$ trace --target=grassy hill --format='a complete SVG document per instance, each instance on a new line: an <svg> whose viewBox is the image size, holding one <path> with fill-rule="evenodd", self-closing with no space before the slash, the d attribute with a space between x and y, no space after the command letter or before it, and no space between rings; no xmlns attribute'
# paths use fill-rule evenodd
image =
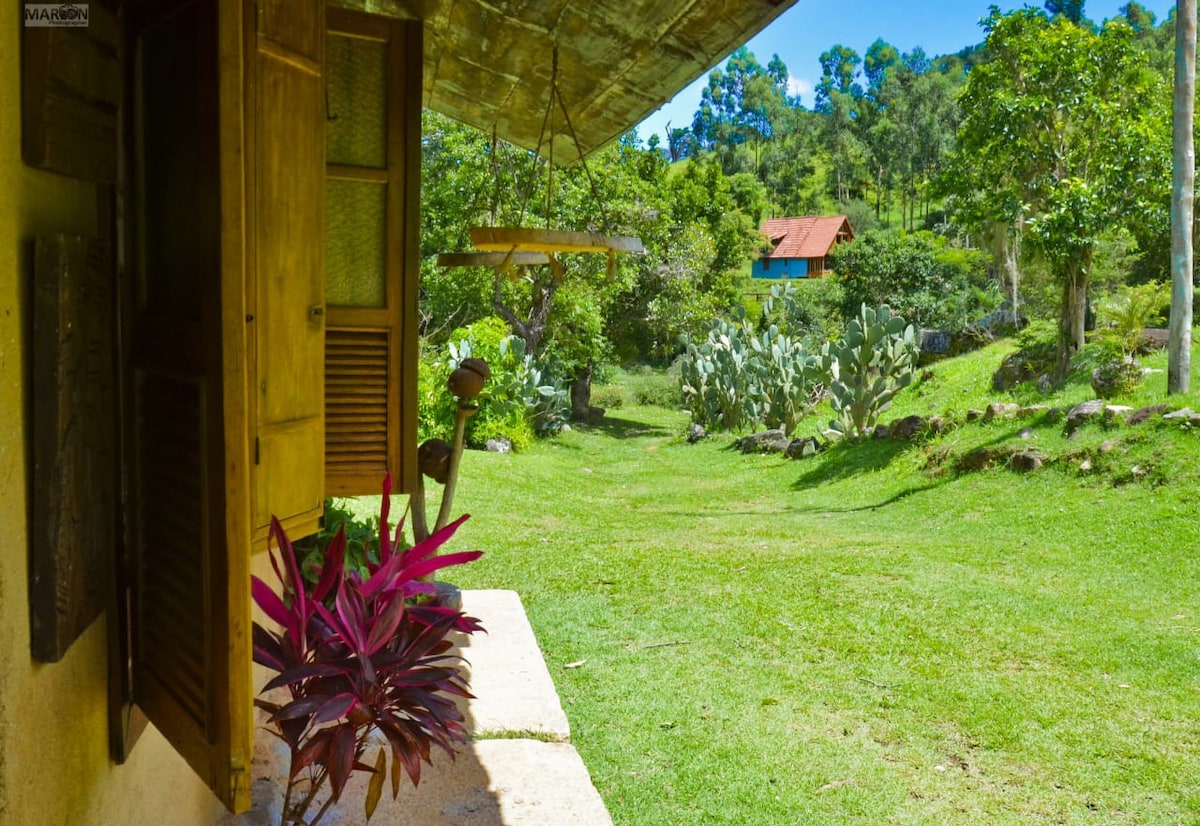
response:
<svg viewBox="0 0 1200 826"><path fill-rule="evenodd" d="M1049 417L965 423L966 411L996 400L1067 406L1092 394L1077 380L1048 398L990 393L989 376L1010 343L941 363L897 399L895 414L950 415L964 424L929 441L845 444L803 461L741 455L724 436L686 445L684 413L635 402L656 397L654 375L627 375L607 396L624 400L598 427L577 430L516 456L470 452L464 459L458 506L473 514L453 546L486 550L482 560L454 573L464 588L515 588L522 596L571 721L574 739L618 825L689 824L1170 824L1195 822L1200 800L1196 745L1200 740L1200 432L1159 421L1135 427L1084 426L1070 441ZM1001 467L957 473L952 458L979 446L1036 445L1050 460L1040 471L1022 475ZM1159 402L1163 377L1155 374L1133 404ZM1093 471L1079 468L1094 453Z"/></svg>

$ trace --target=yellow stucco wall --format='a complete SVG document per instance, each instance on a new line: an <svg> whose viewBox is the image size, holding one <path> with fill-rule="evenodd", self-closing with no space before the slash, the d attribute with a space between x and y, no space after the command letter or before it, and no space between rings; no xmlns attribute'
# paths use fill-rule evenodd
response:
<svg viewBox="0 0 1200 826"><path fill-rule="evenodd" d="M26 168L20 161L19 15L0 14L0 538L0 741L0 823L15 826L75 826L212 824L224 810L200 780L152 728L140 739L128 764L116 767L108 756L106 630L103 617L73 644L60 664L38 665L30 658L27 583L28 458L26 408L29 399L26 349L31 239L38 232L94 233L94 188L80 182Z"/></svg>

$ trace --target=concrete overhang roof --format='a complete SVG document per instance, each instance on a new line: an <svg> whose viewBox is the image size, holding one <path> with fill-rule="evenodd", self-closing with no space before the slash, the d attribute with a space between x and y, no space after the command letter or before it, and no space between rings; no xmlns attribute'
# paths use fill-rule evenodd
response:
<svg viewBox="0 0 1200 826"><path fill-rule="evenodd" d="M627 131L789 8L797 0L331 0L331 5L395 17L425 19L424 105L490 133L494 128L500 138L533 151L538 145L550 96L556 45L558 54L557 85L568 117L555 105L553 158L566 165L580 158L574 139L585 156ZM569 118L574 137L564 121Z"/></svg>

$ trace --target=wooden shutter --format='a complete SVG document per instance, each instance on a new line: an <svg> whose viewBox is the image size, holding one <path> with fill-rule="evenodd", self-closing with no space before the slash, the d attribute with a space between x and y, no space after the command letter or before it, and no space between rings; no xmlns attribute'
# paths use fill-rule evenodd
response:
<svg viewBox="0 0 1200 826"><path fill-rule="evenodd" d="M420 152L421 26L418 21L394 21L330 9L327 59L329 112L326 139L327 278L328 325L325 348L325 450L326 490L329 495L378 494L383 477L390 469L400 490L413 490L416 477L416 425L417 305Z"/></svg>
<svg viewBox="0 0 1200 826"><path fill-rule="evenodd" d="M133 73L128 111L130 207L124 242L122 361L124 460L126 471L126 548L121 557L115 660L127 664L113 680L137 705L120 708L113 735L115 757L123 761L136 737L140 709L231 810L249 807L249 768L252 745L248 524L235 516L245 491L246 436L229 409L246 395L228 380L245 354L230 331L230 305L241 311L241 268L230 266L224 228L240 226L240 189L225 178L240 160L225 137L241 128L227 122L229 77L239 77L241 5L217 0L196 0L163 10L152 3L130 4L127 16ZM245 322L238 313L231 329L238 332Z"/></svg>
<svg viewBox="0 0 1200 826"><path fill-rule="evenodd" d="M274 0L260 4L247 81L247 168L252 271L249 302L253 331L254 482L252 492L252 517L256 542L264 543L272 515L278 517L293 538L315 532L324 502L324 196L323 187L325 107L322 77L324 4L313 0Z"/></svg>

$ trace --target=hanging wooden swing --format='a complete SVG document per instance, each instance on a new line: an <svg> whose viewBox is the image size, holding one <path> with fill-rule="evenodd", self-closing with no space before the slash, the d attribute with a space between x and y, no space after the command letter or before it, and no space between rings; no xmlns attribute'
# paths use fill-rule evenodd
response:
<svg viewBox="0 0 1200 826"><path fill-rule="evenodd" d="M467 233L478 252L440 253L436 263L441 267L489 267L516 280L523 268L531 266L549 266L555 279L562 282L566 271L556 256L561 253L599 253L608 255L607 273L609 278L615 277L617 253L644 253L644 245L639 237L609 235L591 232L557 230L517 226L511 227L472 227ZM548 123L550 127L547 160L547 188L546 221L550 223L553 186L554 104L557 103L580 158L606 229L610 224L557 84L558 52L555 46L553 61L550 94L535 154L540 154ZM536 166L530 169L530 176L521 206L521 218L525 214ZM493 130L492 149L493 175L498 183L499 176L496 166L496 134Z"/></svg>

